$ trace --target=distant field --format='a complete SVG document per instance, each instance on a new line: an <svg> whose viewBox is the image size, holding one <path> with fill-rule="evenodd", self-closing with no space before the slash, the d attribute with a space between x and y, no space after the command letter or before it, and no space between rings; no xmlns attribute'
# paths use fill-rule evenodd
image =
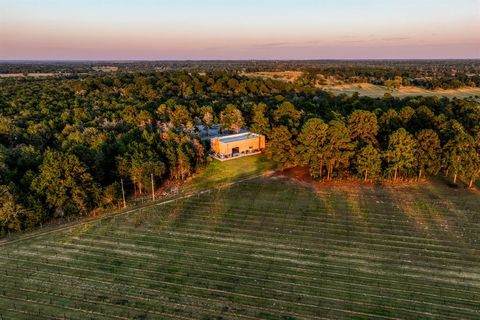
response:
<svg viewBox="0 0 480 320"><path fill-rule="evenodd" d="M257 72L245 73L240 74L245 76L252 77L256 77L267 78L285 81L288 82L292 82L296 80L303 75L303 72L299 71L275 71L267 72L269 71L265 71L261 72Z"/></svg>
<svg viewBox="0 0 480 320"><path fill-rule="evenodd" d="M318 85L317 87L336 94L342 94L342 93L350 95L356 92L363 96L378 97L383 97L385 93L389 93L393 96L397 97L418 96L436 96L452 98L454 97L461 98L480 96L480 88L467 87L458 89L444 90L429 90L418 87L405 87L395 90L391 90L383 86L366 83L357 83L355 84L325 85ZM275 79L289 82L290 81L295 81L304 73L300 71L284 71L282 72L261 72L243 73L242 75L253 77L257 77Z"/></svg>
<svg viewBox="0 0 480 320"><path fill-rule="evenodd" d="M66 75L68 75L69 74L61 73L28 73L26 76L36 78L51 77ZM21 78L25 77L25 75L26 74L20 73L3 73L5 74L0 74L0 78Z"/></svg>
<svg viewBox="0 0 480 320"><path fill-rule="evenodd" d="M82 227L0 247L0 312L2 319L324 319L477 319L480 309L480 198L478 193L460 189L451 189L442 181L406 187L356 186L322 186L316 190L279 176L269 178L259 178L194 198L144 209Z"/></svg>
<svg viewBox="0 0 480 320"><path fill-rule="evenodd" d="M28 74L20 73L0 73L0 79L3 78L22 78L26 77L39 78L44 78L55 77L66 76L70 75L70 73L62 72L48 72L40 73L36 72L38 73L26 73ZM98 67L92 67L93 72L94 71L105 72L105 73L114 72L118 71L118 67L114 66L100 66ZM80 73L83 74L87 74L85 73Z"/></svg>
<svg viewBox="0 0 480 320"><path fill-rule="evenodd" d="M480 96L480 88L466 88L447 90L429 90L417 87L403 87L397 90L390 90L385 87L366 83L359 84L350 84L327 86L320 86L318 87L337 94L343 93L350 94L357 92L361 95L376 97L382 97L385 93L389 93L394 96L398 97L415 96L444 96L450 98L456 97L463 98L473 96Z"/></svg>

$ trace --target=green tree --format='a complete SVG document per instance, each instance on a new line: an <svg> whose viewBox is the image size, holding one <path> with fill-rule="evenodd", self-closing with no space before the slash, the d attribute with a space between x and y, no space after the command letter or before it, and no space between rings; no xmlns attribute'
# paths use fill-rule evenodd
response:
<svg viewBox="0 0 480 320"><path fill-rule="evenodd" d="M393 181L396 181L399 172L406 171L414 167L416 163L415 153L416 143L414 137L403 128L400 128L389 136L388 141L388 148L385 153L385 157L389 166L389 169L394 172Z"/></svg>
<svg viewBox="0 0 480 320"><path fill-rule="evenodd" d="M169 117L170 121L175 128L182 127L186 127L191 126L191 124L192 120L189 112L185 106L181 105L176 105L173 111L171 111Z"/></svg>
<svg viewBox="0 0 480 320"><path fill-rule="evenodd" d="M380 136L384 136L385 138L392 133L400 128L401 128L402 122L401 118L400 117L395 109L389 109L381 115L379 119L380 128L381 134ZM384 142L386 141L381 141Z"/></svg>
<svg viewBox="0 0 480 320"><path fill-rule="evenodd" d="M440 140L437 133L430 129L425 129L420 131L416 134L417 146L415 153L418 165L418 178L421 179L423 175L436 175L441 167L441 145Z"/></svg>
<svg viewBox="0 0 480 320"><path fill-rule="evenodd" d="M231 104L228 104L225 109L225 110L220 113L220 123L223 131L232 131L238 133L244 124L244 120L241 111Z"/></svg>
<svg viewBox="0 0 480 320"><path fill-rule="evenodd" d="M413 130L417 132L423 129L434 129L435 127L435 114L426 106L422 105L415 110L415 114L410 121L410 126Z"/></svg>
<svg viewBox="0 0 480 320"><path fill-rule="evenodd" d="M212 126L214 122L214 115L213 108L210 106L203 106L200 110L201 115L202 119L201 117L202 122L205 127L207 132L207 137L209 134L209 130Z"/></svg>
<svg viewBox="0 0 480 320"><path fill-rule="evenodd" d="M383 85L389 89L399 89L402 85L403 81L402 77L398 76L395 76L393 80L385 80Z"/></svg>
<svg viewBox="0 0 480 320"><path fill-rule="evenodd" d="M253 110L252 123L251 130L252 132L268 136L270 132L270 124L268 118L266 117L266 113L267 107L264 103L260 103L253 106Z"/></svg>
<svg viewBox="0 0 480 320"><path fill-rule="evenodd" d="M354 153L354 145L351 140L349 131L344 122L339 120L333 120L328 123L327 137L327 141L323 150L323 155L326 161L327 167L327 180L331 180L334 169L347 168Z"/></svg>
<svg viewBox="0 0 480 320"><path fill-rule="evenodd" d="M296 109L294 105L288 101L284 101L273 113L273 119L276 125L283 125L290 129L296 128L300 125L300 121L302 117L303 112Z"/></svg>
<svg viewBox="0 0 480 320"><path fill-rule="evenodd" d="M46 202L50 209L70 214L87 214L94 208L95 198L98 193L98 189L86 167L76 156L56 151L50 149L45 152L44 159L40 167L39 175L33 180L32 185L33 189L45 198Z"/></svg>
<svg viewBox="0 0 480 320"><path fill-rule="evenodd" d="M2 115L0 115L0 144L8 145L13 144L16 142L17 138L21 135L21 131L20 128L16 127L14 124L13 120Z"/></svg>
<svg viewBox="0 0 480 320"><path fill-rule="evenodd" d="M0 185L0 230L9 231L16 231L21 230L24 218L28 215L28 211L22 205L18 203L13 194L6 185Z"/></svg>
<svg viewBox="0 0 480 320"><path fill-rule="evenodd" d="M155 112L158 118L161 122L168 122L170 113L171 112L169 107L165 104L161 104L157 109Z"/></svg>
<svg viewBox="0 0 480 320"><path fill-rule="evenodd" d="M4 146L0 144L0 183L4 183L7 181L4 181L7 174L8 168L6 163L7 155L7 150Z"/></svg>
<svg viewBox="0 0 480 320"><path fill-rule="evenodd" d="M364 181L368 181L368 177L373 178L378 177L381 172L381 154L377 148L370 144L368 144L358 151L355 157L355 161L354 162L356 170L359 175L363 176Z"/></svg>
<svg viewBox="0 0 480 320"><path fill-rule="evenodd" d="M310 175L315 178L321 178L325 161L323 157L323 151L327 138L328 125L324 123L322 119L318 118L312 118L305 123L298 137L297 156L297 162L303 165L308 165L309 167Z"/></svg>
<svg viewBox="0 0 480 320"><path fill-rule="evenodd" d="M468 180L468 188L472 188L474 183L478 178L480 175L480 157L479 153L475 150L471 149L469 149L469 155L466 160L464 166L464 170L465 176Z"/></svg>
<svg viewBox="0 0 480 320"><path fill-rule="evenodd" d="M378 124L377 118L375 114L371 112L363 110L356 110L352 112L348 118L348 124L347 126L352 140L356 140L365 143L376 144L377 140L376 137L379 129Z"/></svg>
<svg viewBox="0 0 480 320"><path fill-rule="evenodd" d="M294 144L292 140L292 135L289 131L287 127L283 126L279 126L272 129L272 131L269 142L269 146L266 150L267 157L277 163L280 167L285 168L290 166L295 163L295 148Z"/></svg>
<svg viewBox="0 0 480 320"><path fill-rule="evenodd" d="M145 189L145 186L150 186L149 182L152 174L154 178L160 179L166 173L166 166L159 158L156 152L155 152L146 145L138 143L132 143L129 147L129 151L124 155L118 158L118 169L121 175L125 177L128 177L133 181L135 190L137 192L141 195Z"/></svg>
<svg viewBox="0 0 480 320"><path fill-rule="evenodd" d="M122 198L121 187L121 185L117 182L113 182L115 183L111 184L104 188L101 201L103 207L107 208L118 207Z"/></svg>
<svg viewBox="0 0 480 320"><path fill-rule="evenodd" d="M475 181L480 175L480 130L479 130L476 135L475 142L476 155L472 155L472 160L469 165L470 178L469 183L469 188L472 188Z"/></svg>
<svg viewBox="0 0 480 320"><path fill-rule="evenodd" d="M137 114L136 118L136 122L139 127L143 128L151 126L153 123L153 118L150 112L146 110L142 110Z"/></svg>
<svg viewBox="0 0 480 320"><path fill-rule="evenodd" d="M415 115L415 111L412 107L408 106L405 106L400 110L398 114L404 126L405 127L409 128L408 124L414 116Z"/></svg>
<svg viewBox="0 0 480 320"><path fill-rule="evenodd" d="M448 140L443 149L444 159L444 168L453 175L453 183L455 184L459 175L467 177L472 182L477 174L478 165L479 159L478 161L477 143L472 136L465 132L464 128L457 122L453 122L452 129L454 133L450 139Z"/></svg>

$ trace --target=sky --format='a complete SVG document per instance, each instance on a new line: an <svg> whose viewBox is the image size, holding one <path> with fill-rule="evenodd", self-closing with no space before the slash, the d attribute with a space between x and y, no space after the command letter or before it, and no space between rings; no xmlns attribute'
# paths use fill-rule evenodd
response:
<svg viewBox="0 0 480 320"><path fill-rule="evenodd" d="M283 59L429 59L480 58L480 0L245 0L39 0L0 0L0 60L150 60Z"/></svg>

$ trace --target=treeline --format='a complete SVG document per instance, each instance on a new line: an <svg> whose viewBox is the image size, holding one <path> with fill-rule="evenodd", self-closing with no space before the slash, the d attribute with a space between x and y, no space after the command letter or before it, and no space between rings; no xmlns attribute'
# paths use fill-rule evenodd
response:
<svg viewBox="0 0 480 320"><path fill-rule="evenodd" d="M118 72L151 72L152 70L163 71L211 72L223 72L234 73L246 71L250 72L273 71L304 71L304 76L300 81L309 82L313 87L316 83L325 84L330 82L355 83L369 83L394 87L399 85L420 87L428 89L455 89L463 87L480 87L480 60L467 60L370 60L366 61L344 60L260 61L156 61L122 62L115 61L107 62L68 62L7 63L0 63L0 73L64 73L66 78L83 77L87 74L92 74L104 71L118 70Z"/></svg>
<svg viewBox="0 0 480 320"><path fill-rule="evenodd" d="M430 97L421 97L398 99L386 94L383 99L333 94L318 90L307 84L241 77L235 72L199 72L115 73L91 76L78 79L2 80L0 87L0 231L4 232L32 227L55 217L73 215L86 215L121 205L121 182L123 178L127 196L142 196L150 193L152 176L156 186L185 179L204 166L209 146L200 137L197 126L201 124L208 127L220 123L224 130L234 131L244 126L269 137L269 156L283 166L298 164L309 165L312 175L320 179L335 179L358 175L366 179L393 178L396 172L397 180L433 174L442 169L465 179L475 178L470 169L475 165L471 140L478 142L480 111L476 101ZM420 146L435 147L433 153L418 153ZM403 159L405 142L414 156ZM428 160L419 158L428 155Z"/></svg>
<svg viewBox="0 0 480 320"><path fill-rule="evenodd" d="M272 128L267 127L263 132L269 136L267 156L283 168L298 165L308 166L310 174L314 178L327 180L338 179L346 179L356 177L365 181L371 181L388 179L394 182L423 178L436 175L443 169L445 175L452 175L454 185L459 177L465 178L470 188L480 175L480 123L471 124L467 129L458 120L446 118L445 114L435 115L426 105L414 109L408 106L402 108L398 112L394 109L374 112L363 110L356 110L347 116L337 115L331 120L327 122L317 116L309 118L300 126L301 112L296 110L291 104L288 108L282 104L274 113L274 119ZM477 104L474 117L479 120L479 108Z"/></svg>
<svg viewBox="0 0 480 320"><path fill-rule="evenodd" d="M432 90L437 89L455 89L463 87L480 87L480 64L478 60L458 60L404 61L398 60L387 61L344 61L325 63L319 66L309 65L302 69L305 71L305 79L313 83L325 84L334 81L345 83L369 83L377 85L384 85L388 87L409 86L414 86Z"/></svg>

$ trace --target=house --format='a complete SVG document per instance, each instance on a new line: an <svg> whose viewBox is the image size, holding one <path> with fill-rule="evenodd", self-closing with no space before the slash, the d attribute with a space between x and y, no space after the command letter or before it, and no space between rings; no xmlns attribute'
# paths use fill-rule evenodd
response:
<svg viewBox="0 0 480 320"><path fill-rule="evenodd" d="M256 154L261 152L265 147L265 136L259 134L248 132L211 138L211 149L213 157L220 160L226 160L238 157Z"/></svg>

